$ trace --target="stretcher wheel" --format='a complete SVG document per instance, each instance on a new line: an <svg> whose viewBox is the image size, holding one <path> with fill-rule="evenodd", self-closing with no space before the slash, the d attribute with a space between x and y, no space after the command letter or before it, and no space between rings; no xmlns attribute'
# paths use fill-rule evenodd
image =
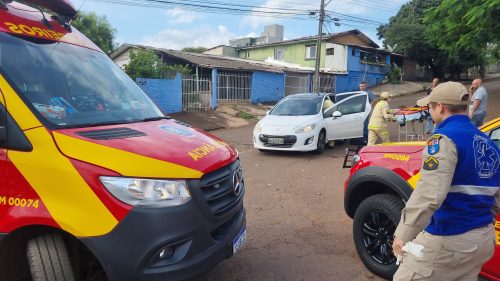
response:
<svg viewBox="0 0 500 281"><path fill-rule="evenodd" d="M30 240L27 246L27 256L31 274L33 281L76 281L73 270L65 244L60 234L56 233L51 233L36 237Z"/></svg>

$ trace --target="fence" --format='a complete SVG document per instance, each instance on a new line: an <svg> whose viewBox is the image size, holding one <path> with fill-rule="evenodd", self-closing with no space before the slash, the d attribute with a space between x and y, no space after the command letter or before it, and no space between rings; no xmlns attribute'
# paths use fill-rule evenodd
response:
<svg viewBox="0 0 500 281"><path fill-rule="evenodd" d="M305 93L310 92L310 88L311 80L313 79L309 79L308 74L304 75L297 74L291 75L287 74L285 77L285 96L286 96L299 93Z"/></svg>
<svg viewBox="0 0 500 281"><path fill-rule="evenodd" d="M195 111L206 110L211 108L212 89L212 82L210 79L202 78L198 78L195 76L185 76L182 81L182 107L184 111Z"/></svg>
<svg viewBox="0 0 500 281"><path fill-rule="evenodd" d="M236 72L232 72L220 71L217 75L217 97L219 102L249 102L251 89L251 79L252 75L250 73Z"/></svg>
<svg viewBox="0 0 500 281"><path fill-rule="evenodd" d="M319 92L324 93L335 93L335 76L333 75L321 74L320 77L320 87Z"/></svg>

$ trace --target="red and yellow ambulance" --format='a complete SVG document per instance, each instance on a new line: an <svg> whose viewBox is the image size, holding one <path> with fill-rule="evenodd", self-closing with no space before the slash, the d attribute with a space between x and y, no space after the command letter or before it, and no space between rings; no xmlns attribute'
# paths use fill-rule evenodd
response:
<svg viewBox="0 0 500 281"><path fill-rule="evenodd" d="M95 45L69 24L77 11L65 0L31 0L29 5L3 0L0 6L0 280L183 280L202 273L238 251L246 240L245 213L243 206L244 182L237 150L213 136L164 116L146 95Z"/></svg>
<svg viewBox="0 0 500 281"><path fill-rule="evenodd" d="M364 147L358 154L353 156L351 162L347 153L345 163L353 163L350 174L345 183L344 207L347 215L353 218L353 239L359 256L368 269L378 275L387 279L391 279L397 268L396 259L392 252L393 234L400 219L401 211L413 191L420 176L420 169L422 165L422 151L426 142L403 142L399 143L390 143ZM480 275L490 280L500 281L500 214L495 225L496 235L496 250L492 259L483 266ZM480 128L486 134L500 147L500 117L487 123Z"/></svg>

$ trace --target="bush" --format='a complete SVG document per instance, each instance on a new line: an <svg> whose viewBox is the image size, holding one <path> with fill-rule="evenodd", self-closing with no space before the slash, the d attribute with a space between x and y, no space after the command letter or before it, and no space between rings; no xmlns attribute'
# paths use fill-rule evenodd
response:
<svg viewBox="0 0 500 281"><path fill-rule="evenodd" d="M387 74L388 79L390 84L400 84L401 82L401 70L398 66L394 65L389 69L389 71Z"/></svg>

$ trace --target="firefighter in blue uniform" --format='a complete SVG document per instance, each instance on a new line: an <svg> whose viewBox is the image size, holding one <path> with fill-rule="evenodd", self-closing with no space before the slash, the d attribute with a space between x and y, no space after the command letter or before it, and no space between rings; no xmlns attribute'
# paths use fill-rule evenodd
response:
<svg viewBox="0 0 500 281"><path fill-rule="evenodd" d="M461 83L448 82L439 85L426 97L417 101L418 106L429 105L432 118L437 126L434 133L427 142L423 154L423 160L420 180L402 212L400 222L396 230L393 245L394 255L402 257L401 265L394 276L394 280L476 280L482 265L493 256L495 245L494 223L496 215L500 210L500 152L497 146L483 133L473 126L467 115L468 94L466 89ZM423 246L422 252L403 251L403 246L409 241Z"/></svg>

